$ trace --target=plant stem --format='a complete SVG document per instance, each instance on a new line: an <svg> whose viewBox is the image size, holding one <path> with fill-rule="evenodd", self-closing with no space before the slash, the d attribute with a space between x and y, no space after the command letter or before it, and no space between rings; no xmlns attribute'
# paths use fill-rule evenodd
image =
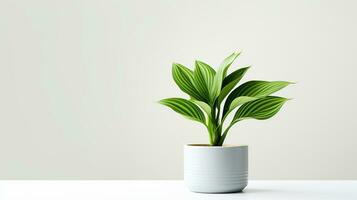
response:
<svg viewBox="0 0 357 200"><path fill-rule="evenodd" d="M220 138L220 140L218 144L220 146L222 146L226 137L229 130L233 125L234 124L230 124L226 129Z"/></svg>
<svg viewBox="0 0 357 200"><path fill-rule="evenodd" d="M217 114L216 118L216 122L219 122L220 120L220 107L218 107L217 110L218 111Z"/></svg>

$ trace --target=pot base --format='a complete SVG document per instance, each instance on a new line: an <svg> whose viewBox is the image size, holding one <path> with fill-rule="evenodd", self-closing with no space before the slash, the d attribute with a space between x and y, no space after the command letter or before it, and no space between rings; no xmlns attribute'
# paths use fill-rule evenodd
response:
<svg viewBox="0 0 357 200"><path fill-rule="evenodd" d="M191 189L193 188L189 188L190 191L195 193L210 194L222 194L237 193L242 193L246 186L246 184L244 187L237 189L230 190L226 190L214 191L216 190L209 191L203 190L205 191L196 190Z"/></svg>

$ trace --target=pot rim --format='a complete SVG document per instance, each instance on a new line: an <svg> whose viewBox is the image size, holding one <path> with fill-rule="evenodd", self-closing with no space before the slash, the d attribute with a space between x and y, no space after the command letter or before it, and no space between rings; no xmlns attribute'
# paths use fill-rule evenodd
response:
<svg viewBox="0 0 357 200"><path fill-rule="evenodd" d="M189 143L191 144L187 144L183 145L186 147L199 148L221 148L219 149L228 148L235 148L248 147L248 145L231 145L229 144L221 146L212 146L209 144L195 144Z"/></svg>

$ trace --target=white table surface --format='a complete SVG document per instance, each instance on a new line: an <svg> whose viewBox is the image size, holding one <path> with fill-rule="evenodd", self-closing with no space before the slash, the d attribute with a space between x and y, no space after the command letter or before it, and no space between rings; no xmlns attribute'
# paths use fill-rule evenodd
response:
<svg viewBox="0 0 357 200"><path fill-rule="evenodd" d="M189 192L182 181L0 181L0 200L95 200L152 200L180 200L184 199L201 200L229 200L234 199L253 200L293 200L297 199L308 200L312 199L323 200L329 200L333 199L344 200L357 200L357 181L249 181L248 187L242 193L224 194L202 194Z"/></svg>

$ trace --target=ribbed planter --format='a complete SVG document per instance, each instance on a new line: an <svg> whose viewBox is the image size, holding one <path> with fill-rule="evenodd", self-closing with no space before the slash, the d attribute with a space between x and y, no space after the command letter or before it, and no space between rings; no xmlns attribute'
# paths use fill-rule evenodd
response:
<svg viewBox="0 0 357 200"><path fill-rule="evenodd" d="M192 192L211 193L223 193L240 192L248 185L248 146L212 146L195 144L184 145L184 179L187 186Z"/></svg>

